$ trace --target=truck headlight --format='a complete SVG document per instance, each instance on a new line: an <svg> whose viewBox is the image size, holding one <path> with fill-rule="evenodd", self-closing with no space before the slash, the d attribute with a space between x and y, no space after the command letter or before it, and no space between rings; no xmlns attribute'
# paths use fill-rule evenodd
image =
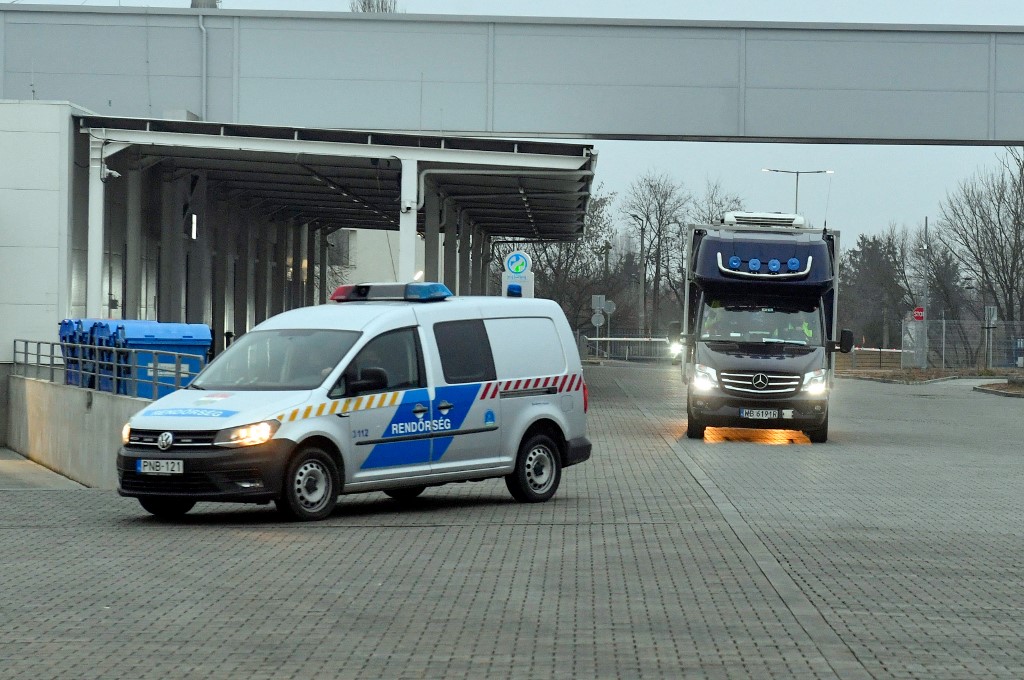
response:
<svg viewBox="0 0 1024 680"><path fill-rule="evenodd" d="M263 444L271 439L280 426L280 422L275 419L222 430L215 437L213 443L218 446L231 447L243 447Z"/></svg>
<svg viewBox="0 0 1024 680"><path fill-rule="evenodd" d="M123 427L121 433L121 437L122 445L128 445L130 438L131 428L130 423L126 422Z"/></svg>
<svg viewBox="0 0 1024 680"><path fill-rule="evenodd" d="M669 352L672 357L677 356L682 350L682 344L678 342L673 342L669 348Z"/></svg>
<svg viewBox="0 0 1024 680"><path fill-rule="evenodd" d="M695 371L693 381L694 389L700 391L708 391L714 388L717 383L717 375L715 369L705 365L696 364L694 368Z"/></svg>
<svg viewBox="0 0 1024 680"><path fill-rule="evenodd" d="M803 391L808 394L813 395L823 395L827 390L827 371L823 369L819 369L805 374L803 382Z"/></svg>

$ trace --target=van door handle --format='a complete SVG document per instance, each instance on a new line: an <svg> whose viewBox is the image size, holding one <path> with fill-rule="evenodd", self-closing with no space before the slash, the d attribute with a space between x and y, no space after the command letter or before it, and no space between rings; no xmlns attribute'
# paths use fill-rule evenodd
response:
<svg viewBox="0 0 1024 680"><path fill-rule="evenodd" d="M417 404L412 410L413 415L420 415L426 413L429 409L425 406L421 404Z"/></svg>
<svg viewBox="0 0 1024 680"><path fill-rule="evenodd" d="M451 409L454 405L450 403L445 400L438 404L438 409L443 413Z"/></svg>

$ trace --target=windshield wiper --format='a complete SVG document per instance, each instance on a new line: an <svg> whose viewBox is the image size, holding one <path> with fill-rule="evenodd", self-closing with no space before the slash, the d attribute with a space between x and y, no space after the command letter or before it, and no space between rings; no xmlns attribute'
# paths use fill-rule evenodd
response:
<svg viewBox="0 0 1024 680"><path fill-rule="evenodd" d="M197 385L193 382L186 386L185 389L205 390L207 389L198 385Z"/></svg>
<svg viewBox="0 0 1024 680"><path fill-rule="evenodd" d="M719 347L723 345L730 346L734 346L738 348L739 344L737 340L715 339L703 339L702 341L710 345L715 345Z"/></svg>
<svg viewBox="0 0 1024 680"><path fill-rule="evenodd" d="M763 343L771 343L793 345L803 346L807 346L807 342L799 340L793 340L774 338L770 338L766 337L761 339Z"/></svg>

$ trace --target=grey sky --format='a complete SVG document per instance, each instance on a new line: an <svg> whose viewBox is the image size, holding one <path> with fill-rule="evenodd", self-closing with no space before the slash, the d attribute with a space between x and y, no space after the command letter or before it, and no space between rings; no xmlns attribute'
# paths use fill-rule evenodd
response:
<svg viewBox="0 0 1024 680"><path fill-rule="evenodd" d="M940 204L948 192L983 168L995 167L1000 147L808 145L598 141L598 182L607 190L624 193L632 180L649 170L668 175L699 193L707 180L722 182L723 187L743 197L749 209L788 212L794 209L795 179L793 175L760 172L763 167L795 170L834 169L834 175L800 175L800 212L819 225L825 222L847 234L844 243L851 246L857 233L879 234L891 222L916 227L928 216L933 224L938 217ZM1024 3L1019 0L773 0L455 0L398 0L401 10L411 13L583 17L606 18L835 22L918 24L1024 25ZM347 11L349 0L221 0L224 9L266 9L324 11ZM187 7L190 0L57 0L49 4Z"/></svg>

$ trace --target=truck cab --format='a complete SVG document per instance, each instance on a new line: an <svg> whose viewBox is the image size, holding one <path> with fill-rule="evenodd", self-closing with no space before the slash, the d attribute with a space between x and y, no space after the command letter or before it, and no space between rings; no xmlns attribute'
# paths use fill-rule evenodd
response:
<svg viewBox="0 0 1024 680"><path fill-rule="evenodd" d="M838 232L807 227L800 215L728 212L719 225L690 227L687 243L688 272L684 316L684 378L687 383L687 436L702 439L707 426L800 429L814 442L827 442L829 398L833 383L833 358L835 351L850 352L853 333L843 330L835 340L838 267Z"/></svg>

